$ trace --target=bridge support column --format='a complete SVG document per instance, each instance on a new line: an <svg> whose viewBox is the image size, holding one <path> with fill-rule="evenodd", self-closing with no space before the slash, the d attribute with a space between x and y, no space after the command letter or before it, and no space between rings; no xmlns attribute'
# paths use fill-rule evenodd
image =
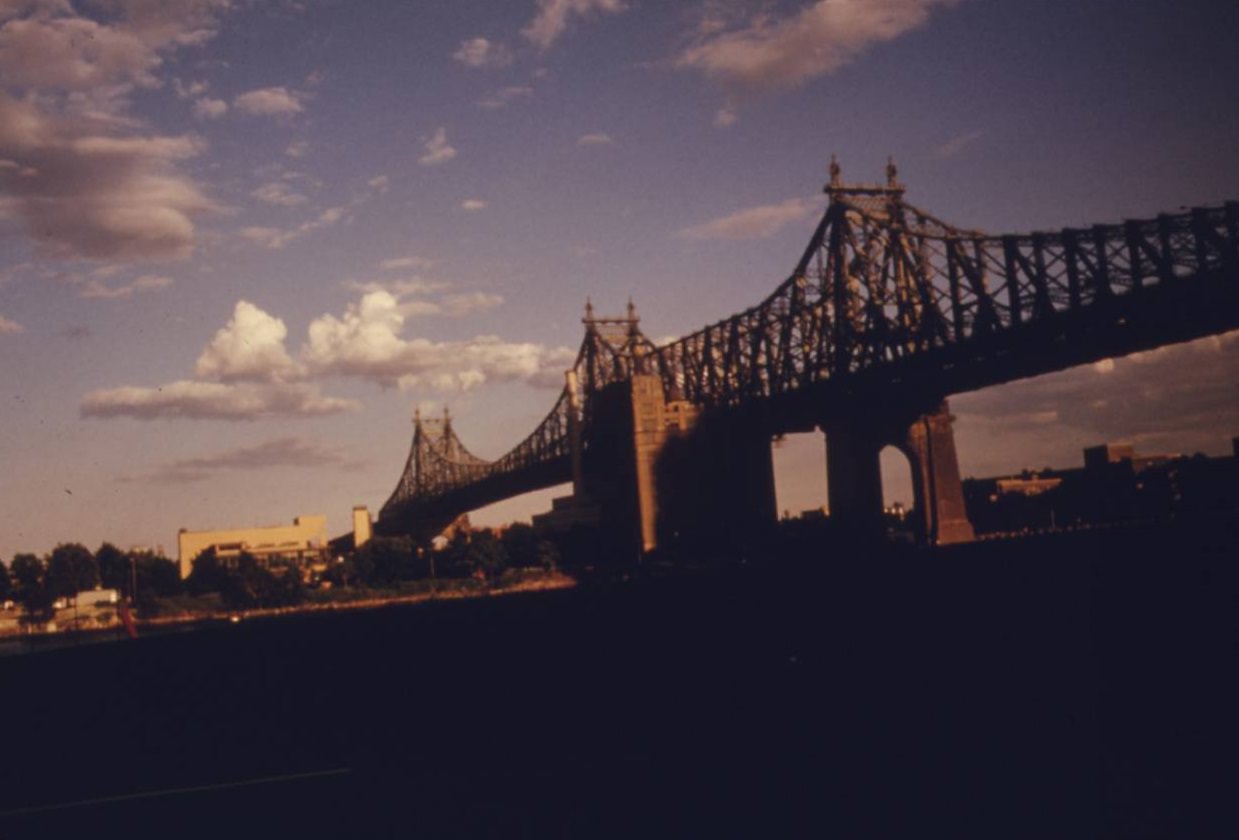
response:
<svg viewBox="0 0 1239 840"><path fill-rule="evenodd" d="M915 507L920 521L918 530L927 542L938 545L972 541L975 535L967 516L963 495L948 403L944 400L934 412L923 415L911 424L906 433L903 450L907 454L911 466Z"/></svg>
<svg viewBox="0 0 1239 840"><path fill-rule="evenodd" d="M891 406L870 406L824 422L827 448L828 494L831 520L842 530L858 536L878 537L884 532L880 453L885 446L893 445L908 457L912 478L918 540L936 545L971 541L975 536L966 514L948 404L945 399L930 412L918 415L913 411L891 413Z"/></svg>
<svg viewBox="0 0 1239 840"><path fill-rule="evenodd" d="M883 534L883 501L880 466L880 451L886 443L875 427L872 417L859 412L844 418L837 419L825 425L827 456L828 503L831 521L835 527L858 536L879 537Z"/></svg>

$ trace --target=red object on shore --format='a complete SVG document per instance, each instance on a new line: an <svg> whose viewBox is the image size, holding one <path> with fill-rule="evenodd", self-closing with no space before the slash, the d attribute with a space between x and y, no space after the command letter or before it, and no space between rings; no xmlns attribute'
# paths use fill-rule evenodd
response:
<svg viewBox="0 0 1239 840"><path fill-rule="evenodd" d="M129 605L126 600L121 600L117 606L118 615L128 634L131 639L138 638L137 628L130 610Z"/></svg>

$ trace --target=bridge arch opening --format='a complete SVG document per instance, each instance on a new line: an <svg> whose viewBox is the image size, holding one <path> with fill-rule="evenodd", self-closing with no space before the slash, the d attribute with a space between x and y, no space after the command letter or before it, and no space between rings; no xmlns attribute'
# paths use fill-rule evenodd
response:
<svg viewBox="0 0 1239 840"><path fill-rule="evenodd" d="M909 455L896 445L888 445L881 450L879 455L885 527L888 533L894 536L918 537L917 531L913 526L914 521L915 492Z"/></svg>
<svg viewBox="0 0 1239 840"><path fill-rule="evenodd" d="M774 438L771 444L778 517L782 519L793 518L825 512L827 507L826 454L821 433L815 432L791 433Z"/></svg>

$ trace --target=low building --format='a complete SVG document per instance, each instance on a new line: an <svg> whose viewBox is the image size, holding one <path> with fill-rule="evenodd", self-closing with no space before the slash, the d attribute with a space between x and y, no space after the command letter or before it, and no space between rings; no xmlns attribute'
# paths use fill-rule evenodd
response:
<svg viewBox="0 0 1239 840"><path fill-rule="evenodd" d="M191 531L183 528L178 534L178 558L181 577L186 579L192 570L193 560L205 550L214 549L218 557L225 562L238 556L244 552L269 565L292 564L299 566L319 561L329 551L325 515L295 517L292 526L275 526L225 530Z"/></svg>

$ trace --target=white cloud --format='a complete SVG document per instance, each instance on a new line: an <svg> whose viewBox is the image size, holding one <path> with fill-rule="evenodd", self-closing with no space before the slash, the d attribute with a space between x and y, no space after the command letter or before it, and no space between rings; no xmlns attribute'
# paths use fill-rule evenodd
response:
<svg viewBox="0 0 1239 840"><path fill-rule="evenodd" d="M444 296L441 303L442 310L445 314L459 317L477 311L482 311L495 308L503 304L504 298L497 294L482 292L470 292Z"/></svg>
<svg viewBox="0 0 1239 840"><path fill-rule="evenodd" d="M727 127L733 125L738 119L738 115L735 109L729 106L725 106L716 111L714 119L714 124L719 127Z"/></svg>
<svg viewBox="0 0 1239 840"><path fill-rule="evenodd" d="M7 334L16 334L24 331L24 327L20 324L0 314L0 335Z"/></svg>
<svg viewBox="0 0 1239 840"><path fill-rule="evenodd" d="M323 396L318 386L305 383L228 383L179 380L157 388L127 387L96 390L85 395L80 406L81 416L91 418L129 417L142 420L163 419L201 419L245 421L269 417L310 417L331 415L358 409L357 401Z"/></svg>
<svg viewBox="0 0 1239 840"><path fill-rule="evenodd" d="M582 16L595 12L615 14L626 10L626 4L621 0L538 0L538 11L536 16L522 31L523 35L542 50L547 50L566 29L571 16Z"/></svg>
<svg viewBox="0 0 1239 840"><path fill-rule="evenodd" d="M512 62L513 58L511 51L503 44L492 42L482 36L463 41L452 57L459 62L471 68L495 68L507 66Z"/></svg>
<svg viewBox="0 0 1239 840"><path fill-rule="evenodd" d="M479 199L465 199L460 204L460 209L467 211L479 211L485 209L489 206L487 201Z"/></svg>
<svg viewBox="0 0 1239 840"><path fill-rule="evenodd" d="M379 265L381 269L386 271L395 270L411 269L416 270L426 270L434 265L435 261L423 257L415 256L403 256L382 260Z"/></svg>
<svg viewBox="0 0 1239 840"><path fill-rule="evenodd" d="M747 208L717 219L678 231L676 235L681 238L701 240L719 239L724 240L748 240L770 237L786 226L806 219L818 209L818 201L794 197L778 204Z"/></svg>
<svg viewBox="0 0 1239 840"><path fill-rule="evenodd" d="M448 143L445 127L438 127L430 140L425 143L426 154L419 158L419 163L428 166L438 165L451 160L456 157L457 151Z"/></svg>
<svg viewBox="0 0 1239 840"><path fill-rule="evenodd" d="M270 204L281 206L296 206L304 203L309 200L306 196L291 190L285 182L268 182L260 186L251 192L251 196Z"/></svg>
<svg viewBox="0 0 1239 840"><path fill-rule="evenodd" d="M1103 375L1113 373L1116 367L1114 360L1111 358L1107 358L1093 364L1093 367L1098 373Z"/></svg>
<svg viewBox="0 0 1239 840"><path fill-rule="evenodd" d="M716 20L698 30L698 38L675 57L675 66L698 71L735 93L754 92L793 87L811 78L828 74L850 61L873 44L892 40L926 23L934 7L954 5L959 0L817 0L791 16L779 20L763 12L753 16L742 28L729 30Z"/></svg>
<svg viewBox="0 0 1239 840"><path fill-rule="evenodd" d="M206 97L195 100L192 111L194 116L200 120L214 120L222 117L228 112L228 106L227 101Z"/></svg>
<svg viewBox="0 0 1239 840"><path fill-rule="evenodd" d="M362 378L387 387L407 389L466 390L492 380L522 381L537 385L561 383L563 370L570 366L575 356L570 348L551 348L529 343L507 343L494 336L482 336L469 341L435 342L422 338L406 339L400 336L406 319L401 303L392 294L381 290L367 293L357 303L350 305L342 318L327 314L310 323L307 342L302 349L302 359L314 373ZM464 311L479 303L497 300L495 295L485 301L475 296L462 296L455 303Z"/></svg>
<svg viewBox="0 0 1239 840"><path fill-rule="evenodd" d="M116 287L109 286L95 278L88 279L80 292L80 296L86 298L119 299L129 297L136 293L160 290L168 287L173 284L172 278L166 276L146 274L138 277L130 283Z"/></svg>
<svg viewBox="0 0 1239 840"><path fill-rule="evenodd" d="M218 331L197 360L194 373L201 378L230 382L242 381L275 382L296 378L303 372L287 353L284 344L288 332L284 322L251 303L241 300L236 303L231 321Z"/></svg>
<svg viewBox="0 0 1239 840"><path fill-rule="evenodd" d="M237 96L233 102L234 107L245 113L253 115L286 115L302 112L301 95L282 86L275 86L252 90Z"/></svg>
<svg viewBox="0 0 1239 840"><path fill-rule="evenodd" d="M333 207L323 211L319 216L291 229L284 229L261 226L251 226L241 229L240 236L254 243L275 250L281 249L289 243L314 231L337 223L347 215L347 207Z"/></svg>
<svg viewBox="0 0 1239 840"><path fill-rule="evenodd" d="M386 175L379 175L368 180L367 183L370 187L380 193L385 192L390 188L390 178Z"/></svg>
<svg viewBox="0 0 1239 840"><path fill-rule="evenodd" d="M309 152L310 144L306 141L294 141L287 146L285 150L285 154L294 158L300 158L305 156Z"/></svg>
<svg viewBox="0 0 1239 840"><path fill-rule="evenodd" d="M613 137L606 133L588 133L578 138L577 144L582 146L595 145L609 145L614 143Z"/></svg>

